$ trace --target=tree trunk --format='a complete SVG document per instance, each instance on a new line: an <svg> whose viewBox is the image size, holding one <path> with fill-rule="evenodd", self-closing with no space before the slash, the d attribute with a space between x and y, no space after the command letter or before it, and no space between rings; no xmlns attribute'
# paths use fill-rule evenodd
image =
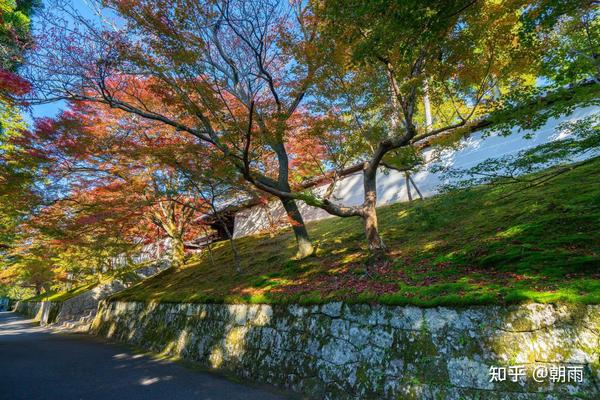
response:
<svg viewBox="0 0 600 400"><path fill-rule="evenodd" d="M281 199L281 201L285 210L289 221L291 225L297 242L298 250L296 256L299 259L307 257L314 253L314 249L309 237L305 224L295 201L290 199Z"/></svg>
<svg viewBox="0 0 600 400"><path fill-rule="evenodd" d="M177 236L173 236L175 237L171 237L171 266L177 267L183 265L185 257L185 248L184 243L182 238Z"/></svg>
<svg viewBox="0 0 600 400"><path fill-rule="evenodd" d="M234 262L236 273L240 274L242 271L241 258L238 250L234 240L230 231L222 217L218 213L216 207L211 202L212 209L220 223L225 232L227 237L233 254ZM212 252L211 255L212 258Z"/></svg>
<svg viewBox="0 0 600 400"><path fill-rule="evenodd" d="M377 261L384 257L386 249L385 245L379 234L376 207L377 200L376 179L376 172L370 172L369 170L365 170L364 174L364 202L362 210L362 215L366 237L368 244L369 250L375 261Z"/></svg>
<svg viewBox="0 0 600 400"><path fill-rule="evenodd" d="M406 183L406 187L408 200L410 202L412 202L412 197L410 185L411 181L410 178L410 174L408 171L404 171L405 179Z"/></svg>
<svg viewBox="0 0 600 400"><path fill-rule="evenodd" d="M425 116L426 131L428 132L431 131L433 124L429 94L428 80L424 78L423 85L423 101Z"/></svg>
<svg viewBox="0 0 600 400"><path fill-rule="evenodd" d="M423 200L423 196L419 189L418 188L416 184L410 175L409 173L409 179L417 193L420 199Z"/></svg>
<svg viewBox="0 0 600 400"><path fill-rule="evenodd" d="M285 210L289 221L292 226L297 243L298 248L296 258L301 259L310 256L314 253L314 248L310 240L306 227L295 200L291 199L286 199L280 198ZM291 191L289 184L289 159L282 138L284 135L280 133L280 140L276 143L272 147L276 154L278 159L278 175L277 182L279 190L287 192Z"/></svg>
<svg viewBox="0 0 600 400"><path fill-rule="evenodd" d="M234 262L236 273L240 274L242 272L241 259L234 240L230 237L229 240L230 246L233 254Z"/></svg>
<svg viewBox="0 0 600 400"><path fill-rule="evenodd" d="M502 93L498 85L497 77L493 73L492 78L496 80L496 81L493 87L492 88L492 96L494 100L498 101L501 99L502 95Z"/></svg>
<svg viewBox="0 0 600 400"><path fill-rule="evenodd" d="M209 254L211 265L212 266L214 267L215 263L214 264L214 259L212 251L211 244L209 243L207 243L207 249Z"/></svg>
<svg viewBox="0 0 600 400"><path fill-rule="evenodd" d="M271 238L275 237L275 233L277 229L277 225L274 220L269 207L268 202L266 205L262 206L264 210L270 227L269 231L269 235Z"/></svg>

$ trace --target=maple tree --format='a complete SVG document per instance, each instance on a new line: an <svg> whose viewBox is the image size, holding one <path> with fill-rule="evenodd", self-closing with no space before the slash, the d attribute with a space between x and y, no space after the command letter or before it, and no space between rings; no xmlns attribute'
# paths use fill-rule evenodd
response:
<svg viewBox="0 0 600 400"><path fill-rule="evenodd" d="M15 97L22 96L30 91L30 83L17 74L17 68L22 64L24 52L31 47L32 41L30 31L30 16L39 5L38 1L34 0L24 1L0 0L0 117L0 132L7 130L14 130L21 122L19 115L14 103Z"/></svg>
<svg viewBox="0 0 600 400"><path fill-rule="evenodd" d="M524 15L547 9L547 1L506 1L502 2L444 1L435 2L403 1L372 2L327 0L314 2L316 13L322 22L322 29L326 42L335 45L337 55L327 70L319 106L328 111L330 117L339 116L336 128L345 127L347 134L357 135L362 145L354 147L354 158L363 161L364 203L355 207L327 206L328 199L316 199L313 203L341 217L358 216L363 219L370 250L378 259L386 249L377 227L377 171L394 157L411 158L410 153L426 144L451 142L485 123L482 118L504 105L498 93L507 98L509 92L525 90L534 84L530 78L535 76L541 65L541 41L525 40ZM421 106L425 79L428 83L426 97L437 108L433 120L429 119Z"/></svg>
<svg viewBox="0 0 600 400"><path fill-rule="evenodd" d="M33 289L36 295L50 291L55 283L58 281L64 280L66 276L66 271L59 268L55 265L56 247L53 240L50 236L26 223L22 223L19 227L22 233L11 245L10 251L0 272L0 283L13 286L17 285L24 289L29 290Z"/></svg>
<svg viewBox="0 0 600 400"><path fill-rule="evenodd" d="M44 153L51 165L48 174L53 185L46 188L47 192L55 192L55 198L33 222L70 246L77 245L87 248L94 247L106 250L112 247L112 257L124 251L127 245L134 246L159 240L165 236L169 238L172 265L182 265L185 255L184 242L194 237L200 232L193 222L207 207L189 187L181 173L166 162L181 153L178 148L188 145L172 132L164 132L165 127L154 123L140 121L133 116L99 104L77 103L55 120L43 119L37 121L35 147Z"/></svg>
<svg viewBox="0 0 600 400"><path fill-rule="evenodd" d="M69 29L60 18L44 17L39 41L44 41L32 56L30 64L38 101L49 101L60 98L83 101L97 101L147 119L162 123L209 146L227 160L248 183L280 199L296 236L299 258L313 254L313 247L296 202L299 196L291 195L290 156L286 144L296 128L294 120L313 82L318 62L311 43L315 40L315 27L305 3L293 2L289 5L270 0L206 2L185 1L174 4L154 1L114 1L103 2L126 22L122 30L108 30L95 27L90 21L80 24L88 29L84 32ZM167 110L158 110L143 102L137 94L140 89L132 76L152 78L152 87L143 85L170 106ZM68 10L78 22L84 19Z"/></svg>
<svg viewBox="0 0 600 400"><path fill-rule="evenodd" d="M5 262L14 243L18 236L19 226L26 217L28 212L38 203L39 197L35 189L35 180L40 161L36 155L28 152L21 144L27 128L21 114L21 105L17 98L29 92L32 85L18 74L18 67L22 64L24 52L32 45L30 30L30 16L38 5L38 1L26 1L0 0L0 262Z"/></svg>
<svg viewBox="0 0 600 400"><path fill-rule="evenodd" d="M593 2L585 2L571 12L560 16L553 24L551 29L544 31L545 40L548 44L544 62L543 75L549 78L555 85L562 85L571 84L582 79L590 79L600 84L600 27L597 4Z"/></svg>
<svg viewBox="0 0 600 400"><path fill-rule="evenodd" d="M237 200L245 200L250 193L248 189L243 183L235 179L235 175L231 169L218 160L214 160L208 165L204 162L198 162L197 157L191 157L186 160L176 160L175 165L185 178L196 195L202 200L205 207L204 214L196 221L205 232L204 240L206 248L212 261L212 252L211 245L212 239L208 228L202 226L203 222L213 222L224 234L222 239L227 239L233 256L233 262L236 273L242 273L242 260L233 236L233 228L222 211L221 206L225 204L232 204Z"/></svg>
<svg viewBox="0 0 600 400"><path fill-rule="evenodd" d="M282 202L297 239L299 258L314 252L296 201L302 201L336 216L362 218L370 252L378 259L387 251L377 227L377 172L380 166L419 161L419 149L428 144L448 145L471 131L488 124L487 115L510 104L515 93L531 91L543 63L541 52L548 41L536 31L552 29L560 16L590 2L542 0L472 1L398 1L372 2L331 0L287 3L266 0L201 2L193 1L171 2L109 0L102 3L122 19L122 23L103 28L72 10L60 8L81 24L72 30L66 21L47 15L40 30L43 46L32 54L29 71L35 86L34 100L41 102L62 99L83 102L97 102L171 129L178 137L189 138L188 146L200 146L225 160L246 182ZM364 182L364 204L349 208L330 198L343 165L361 162ZM293 178L295 170L307 173L326 172L333 182L323 195L314 194ZM300 150L308 148L298 139L306 123L311 143L319 143L317 162L305 164ZM421 106L422 97L435 108L433 113ZM161 101L149 102L144 92Z"/></svg>
<svg viewBox="0 0 600 400"><path fill-rule="evenodd" d="M39 248L26 252L26 255L20 258L15 262L11 264L10 268L3 271L0 277L0 281L8 285L16 283L23 288L32 288L37 296L44 291L50 291L52 283L56 280L56 276L47 256L43 254L43 250Z"/></svg>

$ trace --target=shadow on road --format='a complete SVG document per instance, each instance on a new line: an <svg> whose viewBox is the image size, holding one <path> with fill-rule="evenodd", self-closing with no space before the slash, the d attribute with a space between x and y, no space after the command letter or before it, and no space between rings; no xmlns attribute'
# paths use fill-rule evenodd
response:
<svg viewBox="0 0 600 400"><path fill-rule="evenodd" d="M229 399L257 399L264 400L290 398L287 394L268 388L235 383L209 373L193 371L174 363L155 360L147 356L133 353L123 346L107 343L101 339L81 334L69 334L38 326L34 321L25 319L10 312L0 312L0 399L28 399L122 399L126 400L147 399L202 399L206 400Z"/></svg>

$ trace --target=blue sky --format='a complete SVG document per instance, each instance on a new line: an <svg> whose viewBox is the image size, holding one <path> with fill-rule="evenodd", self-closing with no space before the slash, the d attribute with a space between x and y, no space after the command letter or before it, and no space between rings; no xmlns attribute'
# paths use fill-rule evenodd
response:
<svg viewBox="0 0 600 400"><path fill-rule="evenodd" d="M66 103L61 101L42 105L32 106L30 112L25 114L26 120L32 124L33 118L46 117L53 117L59 114L61 110L66 107ZM85 0L70 0L70 2L79 13L85 17L93 20L98 19L94 12L89 1ZM35 16L32 20L33 25L32 27L35 32L38 21ZM51 7L50 2L51 1L45 0L43 2L45 8Z"/></svg>

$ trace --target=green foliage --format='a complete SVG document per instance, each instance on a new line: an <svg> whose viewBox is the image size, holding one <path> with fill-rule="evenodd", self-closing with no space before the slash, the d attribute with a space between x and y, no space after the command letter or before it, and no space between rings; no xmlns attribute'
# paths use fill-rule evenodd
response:
<svg viewBox="0 0 600 400"><path fill-rule="evenodd" d="M40 3L36 0L17 1L13 0L0 0L0 74L2 74L0 81L0 263L5 262L6 250L16 238L18 225L22 222L26 210L31 209L37 198L32 191L33 184L36 174L35 168L36 162L35 158L18 145L27 127L21 115L20 110L12 100L10 94L14 92L21 94L28 90L28 83L24 81L13 73L21 63L24 50L30 42L29 30L30 26L30 15ZM3 272L0 268L0 279Z"/></svg>
<svg viewBox="0 0 600 400"><path fill-rule="evenodd" d="M513 128L524 130L535 130L541 127L551 118L558 118L570 114L577 108L588 106L600 106L600 84L583 84L572 87L559 88L549 91L545 88L540 87L518 92L508 96L505 104L500 109L496 110L487 117L495 130L504 135L511 135Z"/></svg>
<svg viewBox="0 0 600 400"><path fill-rule="evenodd" d="M549 2L528 0L503 2L458 0L454 1L377 1L373 2L328 0L316 3L315 11L324 21L323 35L336 44L340 64L344 65L346 85L339 85L339 78L331 89L334 97L342 99L337 92L346 92L354 100L345 106L352 110L358 105L363 128L367 126L373 132L381 131L384 137L396 134L389 127L402 118L407 131L413 123L421 134L425 129L420 97L423 93L423 80L427 79L429 88L428 93L434 110L433 129L442 128L476 118L502 106L507 95L529 90L534 87L545 46L540 40L525 40L531 27L523 22L527 10L547 9ZM541 22L529 19L535 28L541 28ZM550 17L541 20L549 25ZM396 96L398 105L389 99ZM367 109L370 115L366 117L363 109ZM561 7L556 13L565 13Z"/></svg>
<svg viewBox="0 0 600 400"><path fill-rule="evenodd" d="M27 298L32 296L35 292L30 288L23 288L19 286L11 285L0 284L0 297L7 297L11 299L15 299L18 300Z"/></svg>
<svg viewBox="0 0 600 400"><path fill-rule="evenodd" d="M392 54L409 59L414 59L422 46L445 36L447 29L458 17L467 4L466 0L438 1L440 0L424 2L417 0L385 1L371 1L367 2L358 0L346 1L324 1L319 14L333 22L330 28L338 34L340 39L353 45L352 57L355 62L360 63L377 61L379 57Z"/></svg>
<svg viewBox="0 0 600 400"><path fill-rule="evenodd" d="M548 46L543 65L543 75L550 79L555 85L560 86L591 79L600 84L600 22L599 13L596 5L590 3L582 6L560 19L553 29L547 33Z"/></svg>
<svg viewBox="0 0 600 400"><path fill-rule="evenodd" d="M388 152L384 158L383 163L399 170L413 170L417 169L425 164L425 159L422 152L413 147L404 147Z"/></svg>
<svg viewBox="0 0 600 400"><path fill-rule="evenodd" d="M0 258L3 247L13 240L16 233L16 228L24 216L24 212L36 199L31 190L35 175L34 167L36 163L15 144L22 135L26 125L22 118L18 109L0 99Z"/></svg>
<svg viewBox="0 0 600 400"><path fill-rule="evenodd" d="M30 40L30 15L42 3L38 0L0 0L0 69L12 71L22 62L22 54L24 49L28 44Z"/></svg>
<svg viewBox="0 0 600 400"><path fill-rule="evenodd" d="M0 277L4 281L10 282L11 284L34 289L36 294L49 291L57 276L53 268L51 261L41 248L38 247L24 255L20 255L10 258L8 264L3 266Z"/></svg>
<svg viewBox="0 0 600 400"><path fill-rule="evenodd" d="M318 303L336 300L429 306L446 305L497 304L527 301L551 302L600 303L600 277L597 270L600 251L597 239L600 235L600 187L597 183L600 176L600 157L589 163L564 173L553 180L532 190L517 192L508 199L506 186L480 187L448 193L411 204L397 204L379 209L381 232L390 249L391 265L377 267L372 277L363 276L361 265L368 252L361 240L362 228L359 219L335 218L310 223L309 228L318 245L317 257L301 260L292 260L294 252L293 237L289 230L276 236L260 235L237 239L236 243L247 265L241 275L230 275L231 254L225 242L213 247L214 265L205 254L182 268L168 270L115 296L125 300L181 302L225 302Z"/></svg>

